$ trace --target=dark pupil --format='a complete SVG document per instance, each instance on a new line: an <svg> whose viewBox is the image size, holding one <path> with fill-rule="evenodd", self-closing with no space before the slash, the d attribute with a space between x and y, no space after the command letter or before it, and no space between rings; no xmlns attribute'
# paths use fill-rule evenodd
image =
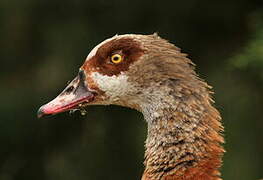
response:
<svg viewBox="0 0 263 180"><path fill-rule="evenodd" d="M119 58L120 57L116 56L113 58L115 61L119 60Z"/></svg>

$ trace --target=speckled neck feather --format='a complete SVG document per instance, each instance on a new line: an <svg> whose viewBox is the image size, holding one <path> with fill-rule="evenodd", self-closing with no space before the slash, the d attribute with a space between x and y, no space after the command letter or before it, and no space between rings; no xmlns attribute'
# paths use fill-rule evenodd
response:
<svg viewBox="0 0 263 180"><path fill-rule="evenodd" d="M221 165L221 156L224 151L220 144L224 141L219 132L223 130L220 124L220 117L218 112L210 104L210 99L205 87L201 87L197 89L187 89L181 88L181 92L175 92L174 89L178 87L178 82L172 79L165 82L172 88L167 90L168 97L163 97L162 101L152 103L152 106L146 106L143 112L148 123L148 136L146 141L145 164L146 168L142 180L154 180L165 179L177 180L181 179L194 180L219 180L220 173L219 173L218 169ZM159 103L158 107L154 106Z"/></svg>
<svg viewBox="0 0 263 180"><path fill-rule="evenodd" d="M213 101L210 96L211 92L211 87L197 76L195 72L193 63L187 58L185 54L181 53L179 48L157 37L155 42L153 39L147 49L151 55L146 57L147 61L137 62L145 69L140 69L136 68L136 64L130 68L130 80L134 82L139 82L141 91L143 97L139 104L139 110L143 113L148 125L148 134L146 142L145 163L146 168L142 180L221 180L219 169L221 165L221 160L224 150L221 144L225 141L221 135L223 129L219 112L211 105Z"/></svg>

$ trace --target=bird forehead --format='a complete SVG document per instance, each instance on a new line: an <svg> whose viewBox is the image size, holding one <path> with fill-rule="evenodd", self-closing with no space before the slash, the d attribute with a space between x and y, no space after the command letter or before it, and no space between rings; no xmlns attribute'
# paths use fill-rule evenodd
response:
<svg viewBox="0 0 263 180"><path fill-rule="evenodd" d="M109 42L118 36L119 35L116 35L103 41L92 49L90 53L88 55L86 59L86 61L90 59L91 58L96 55L97 52L100 47L108 42Z"/></svg>
<svg viewBox="0 0 263 180"><path fill-rule="evenodd" d="M96 55L97 52L99 48L108 43L114 40L120 39L123 38L134 38L135 40L136 35L132 34L126 34L124 35L116 35L103 41L93 48L88 55L86 59L86 61L87 61Z"/></svg>

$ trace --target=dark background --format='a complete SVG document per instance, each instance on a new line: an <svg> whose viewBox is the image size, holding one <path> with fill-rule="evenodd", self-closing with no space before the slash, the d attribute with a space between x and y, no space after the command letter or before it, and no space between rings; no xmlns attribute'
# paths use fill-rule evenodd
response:
<svg viewBox="0 0 263 180"><path fill-rule="evenodd" d="M73 114L65 113L42 119L36 119L36 111L43 104L54 98L77 73L80 66L92 48L101 41L116 34L133 33L151 34L155 32L182 48L197 65L197 70L201 77L214 87L216 106L222 114L225 129L226 151L222 173L225 180L253 180L263 178L263 120L262 116L263 100L263 8L262 0L229 0L213 1L209 0L161 1L118 0L76 1L12 0L0 0L0 7L0 120L0 180L99 180L103 179L116 180L132 180L139 179L143 171L144 141L146 137L146 125L141 114L133 110L115 106L99 107L89 107L87 116L81 116L79 112Z"/></svg>

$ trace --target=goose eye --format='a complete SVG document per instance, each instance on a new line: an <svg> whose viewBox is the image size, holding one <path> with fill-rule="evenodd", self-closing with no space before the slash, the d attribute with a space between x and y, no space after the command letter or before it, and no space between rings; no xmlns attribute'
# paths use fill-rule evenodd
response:
<svg viewBox="0 0 263 180"><path fill-rule="evenodd" d="M116 64L117 64L123 61L123 59L121 55L119 54L115 54L111 56L111 61Z"/></svg>

